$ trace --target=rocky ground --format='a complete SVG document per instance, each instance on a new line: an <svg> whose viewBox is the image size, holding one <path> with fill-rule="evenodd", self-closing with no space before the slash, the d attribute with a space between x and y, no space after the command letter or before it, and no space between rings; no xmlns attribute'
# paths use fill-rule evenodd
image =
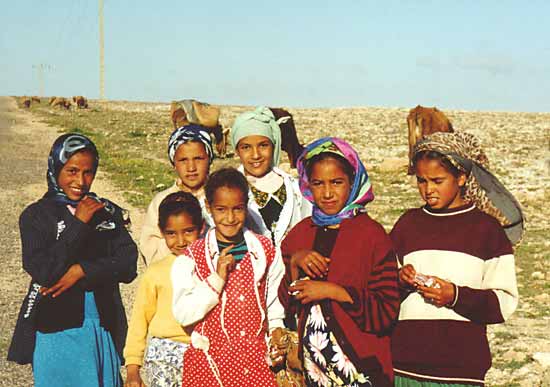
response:
<svg viewBox="0 0 550 387"><path fill-rule="evenodd" d="M493 367L487 375L487 386L550 386L550 330L549 241L548 236L550 213L545 205L550 199L550 113L519 113L450 111L446 113L457 130L469 131L481 138L491 162L491 169L520 201L528 219L526 234L516 253L521 301L517 311L507 323L487 328L493 355ZM152 160L165 161L165 147L169 124L167 104L122 102L92 103L90 112L64 112L45 109L31 113L19 109L11 98L0 98L0 177L3 183L0 189L0 203L3 215L0 219L0 240L4 249L4 269L0 275L0 304L5 316L0 321L0 375L0 386L27 386L31 384L30 368L5 363L5 355L19 306L29 279L21 268L17 218L24 207L43 193L46 187L45 178L46 159L49 147L62 125L69 126L88 115L103 113L111 118L103 124L94 125L106 136L116 141L122 130L124 137L138 137L136 151ZM413 180L404 175L407 152L405 118L409 110L401 108L343 108L339 109L289 109L294 116L300 139L307 142L324 135L339 135L356 146L372 177L376 199L370 206L370 214L389 230L403 209L420 204ZM111 176L100 172L94 184L95 191L130 209L134 232L139 231L143 210L130 205L135 202L126 188L118 188ZM244 107L222 107L221 123L228 127L237 114L248 108ZM119 123L125 120L125 114L142 117L132 123L132 129L127 133ZM123 289L126 305L130 306L135 282ZM42 123L45 116L55 116L61 124L49 126ZM225 163L235 164L235 160L217 160L214 168Z"/></svg>

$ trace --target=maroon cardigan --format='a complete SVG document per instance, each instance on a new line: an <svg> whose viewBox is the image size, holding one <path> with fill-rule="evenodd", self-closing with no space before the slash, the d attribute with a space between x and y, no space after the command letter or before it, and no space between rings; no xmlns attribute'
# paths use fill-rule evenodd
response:
<svg viewBox="0 0 550 387"><path fill-rule="evenodd" d="M358 370L374 377L375 385L393 385L393 371L390 348L389 331L398 315L399 304L396 259L391 242L383 227L364 213L353 218L343 220L331 255L331 259L327 281L337 283L344 287L352 298L354 303L342 303L334 301L324 301L320 303L327 323L346 355L351 359ZM286 268L285 276L280 285L278 295L288 315L298 314L298 329L300 340L303 336L305 321L309 308L298 303L287 293L290 282L290 258L293 253L300 250L313 248L317 227L309 216L296 225L282 242L281 248Z"/></svg>

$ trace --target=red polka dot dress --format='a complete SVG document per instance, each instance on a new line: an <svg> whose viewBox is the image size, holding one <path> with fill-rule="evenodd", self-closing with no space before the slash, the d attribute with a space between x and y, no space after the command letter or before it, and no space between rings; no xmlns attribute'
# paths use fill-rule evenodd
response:
<svg viewBox="0 0 550 387"><path fill-rule="evenodd" d="M229 275L221 294L219 302L193 330L209 340L208 350L199 349L192 344L184 354L183 387L201 386L206 387L240 387L244 386L277 387L274 375L269 368L266 357L268 351L265 337L267 332L266 299L266 273L259 281L255 280L253 260L260 259L249 251ZM202 243L195 243L192 247L198 278L206 278L212 273L213 267L210 256L206 256L203 239ZM273 260L273 247L267 238L256 236L262 245L267 263L265 273Z"/></svg>

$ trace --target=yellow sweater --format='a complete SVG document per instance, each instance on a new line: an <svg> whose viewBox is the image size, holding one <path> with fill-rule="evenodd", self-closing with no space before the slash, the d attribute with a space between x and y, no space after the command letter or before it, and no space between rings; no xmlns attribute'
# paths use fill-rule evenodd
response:
<svg viewBox="0 0 550 387"><path fill-rule="evenodd" d="M176 341L189 344L190 337L175 319L172 312L172 287L170 274L172 265L176 257L172 254L151 264L142 275L136 296L129 324L127 338L124 352L125 364L131 364L142 365L146 345L147 337L165 338Z"/></svg>

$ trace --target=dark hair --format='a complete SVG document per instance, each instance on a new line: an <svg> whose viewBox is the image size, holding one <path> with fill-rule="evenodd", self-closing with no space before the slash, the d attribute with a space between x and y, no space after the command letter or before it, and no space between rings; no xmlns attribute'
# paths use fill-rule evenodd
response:
<svg viewBox="0 0 550 387"><path fill-rule="evenodd" d="M248 183L244 175L236 169L231 167L227 167L218 170L211 174L208 179L205 186L205 192L206 198L209 204L213 203L215 193L220 187L235 188L241 191L246 202L247 201L249 190Z"/></svg>
<svg viewBox="0 0 550 387"><path fill-rule="evenodd" d="M413 158L412 163L415 170L418 162L418 161L423 160L437 160L442 167L443 167L456 178L465 173L452 164L447 157L440 153L436 151L428 150L424 150L426 151L421 151L415 154Z"/></svg>
<svg viewBox="0 0 550 387"><path fill-rule="evenodd" d="M188 192L178 191L180 192L171 193L162 200L159 206L159 216L158 225L161 230L164 231L169 217L178 215L182 213L188 214L192 219L193 224L199 228L201 228L204 221L202 215L202 210L199 202L195 196Z"/></svg>
<svg viewBox="0 0 550 387"><path fill-rule="evenodd" d="M355 172L353 166L349 162L349 161L342 156L336 153L330 152L324 152L316 155L306 162L306 174L309 181L313 170L313 166L318 162L330 159L335 160L346 175L348 176L350 184L353 184L355 176Z"/></svg>

